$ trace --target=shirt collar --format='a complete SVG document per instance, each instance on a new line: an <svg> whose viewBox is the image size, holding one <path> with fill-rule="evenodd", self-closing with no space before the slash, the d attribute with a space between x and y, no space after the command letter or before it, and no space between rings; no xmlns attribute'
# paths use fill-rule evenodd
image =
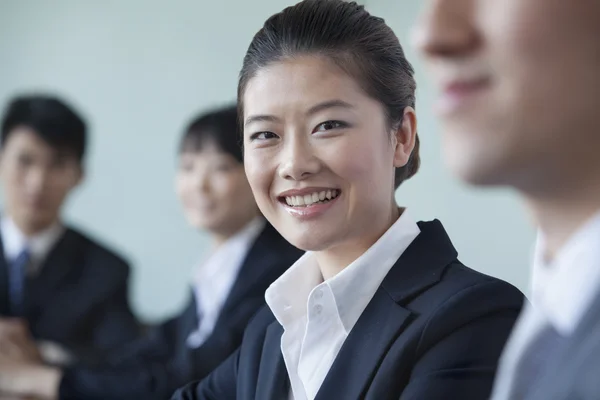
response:
<svg viewBox="0 0 600 400"><path fill-rule="evenodd" d="M266 222L262 216L257 216L234 235L225 241L217 250L226 249L233 244L242 242L249 245L255 240L265 227Z"/></svg>
<svg viewBox="0 0 600 400"><path fill-rule="evenodd" d="M272 283L265 293L265 300L280 324L285 327L307 314L307 304L310 293L313 289L323 281L322 275L313 253L311 252L306 252L285 272L275 281Z"/></svg>
<svg viewBox="0 0 600 400"><path fill-rule="evenodd" d="M194 281L211 279L210 277L229 265L233 268L238 266L239 262L211 262L214 260L228 260L230 254L245 254L245 251L234 251L235 249L246 250L251 247L253 243L264 229L266 224L265 219L261 216L257 216L243 228L223 243L205 260L199 264L198 268L194 271L193 276Z"/></svg>
<svg viewBox="0 0 600 400"><path fill-rule="evenodd" d="M59 223L54 224L42 231L30 237L25 236L10 217L3 217L0 221L0 229L2 236L2 240L5 257L8 261L12 261L26 248L30 251L33 263L31 263L34 273L42 265L43 261L60 238L64 232L64 227Z"/></svg>
<svg viewBox="0 0 600 400"><path fill-rule="evenodd" d="M598 244L600 240L600 212L592 218L578 231L574 234L558 253L553 261L549 263L544 260L545 247L543 235L539 233L535 251L532 284L532 300L533 306L538 308L558 331L565 335L571 335L576 328L600 289L600 248Z"/></svg>
<svg viewBox="0 0 600 400"><path fill-rule="evenodd" d="M332 278L324 282L331 290L335 299L337 310L345 330L349 333L368 304L388 272L421 231L406 209L396 222L381 236L379 240L357 259ZM307 252L277 280L268 288L265 294L265 299L279 323L285 327L294 320L300 317L306 316L308 299L311 292L316 286L323 282L323 278L313 252Z"/></svg>

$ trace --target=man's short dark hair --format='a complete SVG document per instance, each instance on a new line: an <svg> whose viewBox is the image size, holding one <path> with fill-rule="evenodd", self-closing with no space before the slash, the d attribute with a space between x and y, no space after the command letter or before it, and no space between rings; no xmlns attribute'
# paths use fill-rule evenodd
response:
<svg viewBox="0 0 600 400"><path fill-rule="evenodd" d="M4 147L15 128L24 127L32 129L35 134L53 148L70 153L81 163L84 157L86 144L86 123L71 106L67 105L64 101L52 96L42 95L29 95L27 96L18 96L10 101L5 111L2 122L0 141L0 147Z"/></svg>

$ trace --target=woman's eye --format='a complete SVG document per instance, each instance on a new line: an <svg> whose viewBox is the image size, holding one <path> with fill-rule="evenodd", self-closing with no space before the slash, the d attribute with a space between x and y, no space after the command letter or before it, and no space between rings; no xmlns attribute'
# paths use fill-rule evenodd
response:
<svg viewBox="0 0 600 400"><path fill-rule="evenodd" d="M250 138L252 140L267 140L277 138L277 135L271 132L259 132L252 134Z"/></svg>
<svg viewBox="0 0 600 400"><path fill-rule="evenodd" d="M321 131L325 131L347 127L347 124L343 122L339 121L331 120L332 121L327 121L320 124L315 128L315 132Z"/></svg>

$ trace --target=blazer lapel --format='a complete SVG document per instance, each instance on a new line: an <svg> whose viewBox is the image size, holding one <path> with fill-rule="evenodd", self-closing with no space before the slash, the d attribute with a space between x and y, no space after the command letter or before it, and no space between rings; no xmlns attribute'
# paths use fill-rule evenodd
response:
<svg viewBox="0 0 600 400"><path fill-rule="evenodd" d="M228 309L231 307L236 307L239 302L243 301L249 291L258 283L262 282L269 273L274 275L271 280L276 278L276 276L284 272L301 254L300 250L293 248L289 243L285 242L272 226L267 223L265 227L253 244L243 262L243 264L223 308Z"/></svg>
<svg viewBox="0 0 600 400"><path fill-rule="evenodd" d="M380 287L344 343L316 397L317 400L362 398L362 394L391 344L403 329L408 320L411 313L394 302L384 290Z"/></svg>
<svg viewBox="0 0 600 400"><path fill-rule="evenodd" d="M28 279L26 294L26 309L35 308L42 302L52 298L52 293L64 280L66 276L73 266L80 262L79 258L80 254L79 250L81 247L79 241L79 237L72 231L67 229L49 253L40 268L39 272L35 277Z"/></svg>
<svg viewBox="0 0 600 400"><path fill-rule="evenodd" d="M326 400L335 398L346 399L362 398L387 351L410 321L411 312L402 306L418 294L439 282L445 270L457 257L457 253L452 244L441 223L437 220L430 222L419 222L421 232L401 256L388 273L372 299L347 337L317 395L315 400Z"/></svg>
<svg viewBox="0 0 600 400"><path fill-rule="evenodd" d="M178 316L176 321L175 340L176 342L171 345L186 348L187 348L187 341L190 334L198 328L199 324L197 305L195 297L192 292L192 296L183 312Z"/></svg>
<svg viewBox="0 0 600 400"><path fill-rule="evenodd" d="M3 243L0 235L0 315L8 315L10 310L8 292L9 292L8 279L8 264L5 257Z"/></svg>
<svg viewBox="0 0 600 400"><path fill-rule="evenodd" d="M264 345L261 357L257 383L256 394L254 398L268 400L278 400L287 398L289 390L289 382L287 372L281 351L280 345L283 332L283 327L275 320L267 329Z"/></svg>

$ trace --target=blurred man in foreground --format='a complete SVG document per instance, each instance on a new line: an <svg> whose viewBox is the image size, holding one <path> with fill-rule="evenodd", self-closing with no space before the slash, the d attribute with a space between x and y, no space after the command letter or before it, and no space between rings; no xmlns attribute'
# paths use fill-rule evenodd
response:
<svg viewBox="0 0 600 400"><path fill-rule="evenodd" d="M525 309L505 350L492 399L595 400L600 396L600 208L600 121L597 116L600 105L600 0L430 0L415 33L416 43L428 64L440 91L436 108L443 122L443 142L448 165L465 181L478 185L512 187L522 195L540 229L533 271L532 305Z"/></svg>

